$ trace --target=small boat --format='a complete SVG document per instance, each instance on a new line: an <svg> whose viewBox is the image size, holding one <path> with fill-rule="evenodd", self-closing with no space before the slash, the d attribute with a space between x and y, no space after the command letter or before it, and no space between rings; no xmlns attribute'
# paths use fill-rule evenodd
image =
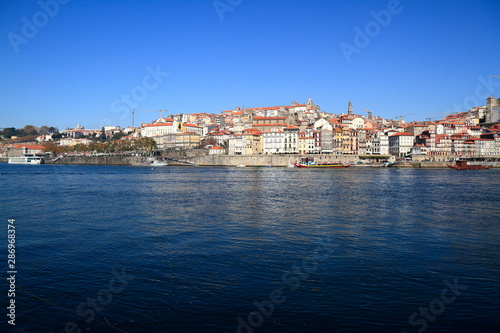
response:
<svg viewBox="0 0 500 333"><path fill-rule="evenodd" d="M295 163L294 166L300 168L347 168L351 166L351 163L345 163L337 162L333 163L329 162L324 162L326 163L306 163L308 164L302 163Z"/></svg>
<svg viewBox="0 0 500 333"><path fill-rule="evenodd" d="M242 164L238 165L236 166L238 167L246 167L246 165Z"/></svg>
<svg viewBox="0 0 500 333"><path fill-rule="evenodd" d="M386 162L382 164L381 167L391 167L396 163L394 162Z"/></svg>
<svg viewBox="0 0 500 333"><path fill-rule="evenodd" d="M33 165L44 164L44 158L40 156L38 156L34 154L24 154L23 156L11 157L9 158L8 163L11 164L24 164Z"/></svg>
<svg viewBox="0 0 500 333"><path fill-rule="evenodd" d="M146 166L151 167L160 167L167 166L169 165L166 159L164 158L158 158L148 157L145 162L134 163L130 165L135 166L142 166L142 167Z"/></svg>
<svg viewBox="0 0 500 333"><path fill-rule="evenodd" d="M157 166L155 167L162 166L167 166L169 165L167 161L163 159L156 159L151 162L151 166Z"/></svg>
<svg viewBox="0 0 500 333"><path fill-rule="evenodd" d="M453 169L460 170L472 170L489 169L493 166L489 165L470 164L469 165L467 160L458 160L453 164L447 164L447 166Z"/></svg>

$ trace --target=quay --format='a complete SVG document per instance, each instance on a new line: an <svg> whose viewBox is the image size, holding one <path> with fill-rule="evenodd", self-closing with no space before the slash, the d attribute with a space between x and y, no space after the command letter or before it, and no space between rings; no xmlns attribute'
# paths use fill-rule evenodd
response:
<svg viewBox="0 0 500 333"><path fill-rule="evenodd" d="M326 162L334 162L351 163L353 167L380 167L383 162L388 157L372 158L368 159L364 156L352 155L346 155L310 154L306 155L292 154L268 155L209 155L200 151L185 150L185 151L168 152L170 166L187 166L191 165L200 166L208 166L235 167L241 165L257 167L286 167L292 163L296 163L303 158L309 158L317 163ZM54 158L45 158L45 164L65 164L88 165L131 165L145 163L148 157L144 156L65 156ZM418 160L404 161L398 161L391 167L400 168L447 168L446 165L451 157L441 156L438 161L431 161L422 159ZM500 157L491 158L492 162L486 162L494 168L500 168ZM7 162L8 158L0 158L0 162Z"/></svg>

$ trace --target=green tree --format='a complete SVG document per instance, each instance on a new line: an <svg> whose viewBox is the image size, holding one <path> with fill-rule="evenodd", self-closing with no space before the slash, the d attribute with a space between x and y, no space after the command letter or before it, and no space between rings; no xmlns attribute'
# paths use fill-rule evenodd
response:
<svg viewBox="0 0 500 333"><path fill-rule="evenodd" d="M149 137L145 137L147 138L141 138L137 140L136 141L138 147L140 151L145 152L149 155L151 155L154 150L157 149L157 145L155 140Z"/></svg>
<svg viewBox="0 0 500 333"><path fill-rule="evenodd" d="M1 134L5 137L3 138L9 139L13 136L17 135L17 133L16 128L12 127L8 128L4 128Z"/></svg>
<svg viewBox="0 0 500 333"><path fill-rule="evenodd" d="M100 137L99 136L100 141L105 141L106 139L106 135L104 127L102 127Z"/></svg>
<svg viewBox="0 0 500 333"><path fill-rule="evenodd" d="M112 136L112 140L118 140L125 136L127 136L122 132L118 132L116 133Z"/></svg>

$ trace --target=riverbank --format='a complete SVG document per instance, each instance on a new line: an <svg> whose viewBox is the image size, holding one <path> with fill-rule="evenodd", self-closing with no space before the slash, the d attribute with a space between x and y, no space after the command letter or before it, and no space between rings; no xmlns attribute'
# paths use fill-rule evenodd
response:
<svg viewBox="0 0 500 333"><path fill-rule="evenodd" d="M169 155L168 163L172 166L186 166L190 165L203 166L211 166L234 167L243 165L249 167L286 167L292 163L296 163L303 158L308 158L318 163L325 162L336 162L351 163L353 167L379 167L384 163L380 160L373 160L361 159L356 155L320 155L316 154L306 155L298 155L294 154L286 155L218 155L196 154L174 154ZM45 158L45 164L66 164L89 165L147 165L147 157L143 156L67 156L54 159ZM447 162L439 161L401 161L396 163L391 167L400 168L447 168ZM500 163L490 163L495 168L500 168ZM7 162L8 158L0 158L0 162ZM483 162L479 164L490 164Z"/></svg>

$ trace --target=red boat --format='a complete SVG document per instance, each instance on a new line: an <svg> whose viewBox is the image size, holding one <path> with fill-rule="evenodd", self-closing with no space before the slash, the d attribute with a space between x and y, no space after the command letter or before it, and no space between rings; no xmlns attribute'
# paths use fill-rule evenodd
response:
<svg viewBox="0 0 500 333"><path fill-rule="evenodd" d="M493 166L489 165L479 165L475 164L475 165L468 164L468 161L464 160L457 160L455 165L453 165L447 164L447 166L453 169L460 170L474 170L485 169L489 169Z"/></svg>
<svg viewBox="0 0 500 333"><path fill-rule="evenodd" d="M346 168L351 166L351 164L349 163L316 163L312 164L298 163L294 163L295 168L296 167L303 168Z"/></svg>

